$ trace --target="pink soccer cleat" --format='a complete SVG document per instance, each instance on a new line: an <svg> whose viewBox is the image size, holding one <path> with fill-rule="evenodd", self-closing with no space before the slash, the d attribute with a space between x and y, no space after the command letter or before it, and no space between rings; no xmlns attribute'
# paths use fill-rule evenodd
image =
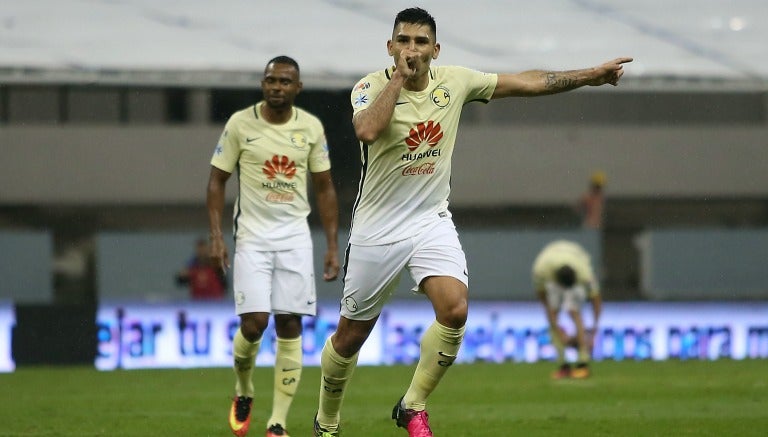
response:
<svg viewBox="0 0 768 437"><path fill-rule="evenodd" d="M397 426L408 429L409 437L434 437L428 422L428 413L425 411L418 411L410 409L406 409L403 405L401 398L393 409L392 417L396 422Z"/></svg>

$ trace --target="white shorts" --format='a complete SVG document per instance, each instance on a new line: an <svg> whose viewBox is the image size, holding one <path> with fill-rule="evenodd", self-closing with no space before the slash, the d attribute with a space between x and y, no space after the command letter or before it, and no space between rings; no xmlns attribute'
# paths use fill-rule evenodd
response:
<svg viewBox="0 0 768 437"><path fill-rule="evenodd" d="M238 315L254 312L311 315L316 315L316 287L314 278L313 251L311 247L281 251L236 250L234 262L233 281L236 309Z"/></svg>
<svg viewBox="0 0 768 437"><path fill-rule="evenodd" d="M582 284L577 284L569 288L565 288L554 282L549 282L545 285L546 293L546 297L549 307L556 311L563 309L567 311L580 311L586 300L587 293L585 288Z"/></svg>
<svg viewBox="0 0 768 437"><path fill-rule="evenodd" d="M392 244L371 246L348 245L345 263L344 292L340 312L343 317L354 320L369 320L377 317L399 284L402 270L407 267L415 284L414 291L419 291L419 286L424 279L431 276L447 276L456 278L468 286L468 276L466 258L460 243L454 224L450 218L440 218L436 225L413 237Z"/></svg>

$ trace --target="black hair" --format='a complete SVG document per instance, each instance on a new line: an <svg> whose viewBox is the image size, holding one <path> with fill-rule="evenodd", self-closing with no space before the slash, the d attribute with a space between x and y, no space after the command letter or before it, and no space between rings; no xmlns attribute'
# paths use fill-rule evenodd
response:
<svg viewBox="0 0 768 437"><path fill-rule="evenodd" d="M393 30L397 27L399 23L406 23L424 25L429 25L436 36L436 24L434 18L424 9L417 7L413 7L411 8L405 9L398 13L395 19Z"/></svg>
<svg viewBox="0 0 768 437"><path fill-rule="evenodd" d="M266 69L269 65L274 63L277 64L285 64L293 66L296 69L297 73L300 73L300 69L298 64L296 60L288 56L284 55L280 55L271 59L266 65L265 70L266 74Z"/></svg>
<svg viewBox="0 0 768 437"><path fill-rule="evenodd" d="M570 288L575 284L576 280L576 274L575 270L571 267L567 265L564 265L555 272L555 279L558 284L566 288Z"/></svg>

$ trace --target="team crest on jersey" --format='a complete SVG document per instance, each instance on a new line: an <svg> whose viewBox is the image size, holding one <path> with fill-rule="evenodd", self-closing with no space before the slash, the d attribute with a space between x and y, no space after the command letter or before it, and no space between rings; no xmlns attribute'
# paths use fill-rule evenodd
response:
<svg viewBox="0 0 768 437"><path fill-rule="evenodd" d="M295 132L290 135L290 141L293 146L298 149L303 149L307 146L308 142L306 136L299 132Z"/></svg>
<svg viewBox="0 0 768 437"><path fill-rule="evenodd" d="M297 171L295 162L290 160L287 156L282 156L274 155L271 160L267 160L264 164L263 173L266 174L268 179L274 179L278 174L282 174L288 179L293 178Z"/></svg>
<svg viewBox="0 0 768 437"><path fill-rule="evenodd" d="M410 151L413 151L425 142L430 148L436 146L442 138L443 134L440 123L429 120L431 121L419 123L416 127L411 129L409 135L405 140L406 145Z"/></svg>
<svg viewBox="0 0 768 437"><path fill-rule="evenodd" d="M431 99L435 105L441 108L445 108L450 102L450 92L446 87L441 85L434 89L431 94Z"/></svg>

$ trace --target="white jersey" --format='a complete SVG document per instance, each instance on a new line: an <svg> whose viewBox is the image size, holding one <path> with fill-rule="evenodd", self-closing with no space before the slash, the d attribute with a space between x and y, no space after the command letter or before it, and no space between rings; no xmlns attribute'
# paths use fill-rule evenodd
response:
<svg viewBox="0 0 768 437"><path fill-rule="evenodd" d="M576 272L576 285L583 285L590 298L600 293L589 255L579 244L564 240L557 240L544 247L535 260L532 269L534 287L537 291L545 289L548 283L555 282L555 272L566 264Z"/></svg>
<svg viewBox="0 0 768 437"><path fill-rule="evenodd" d="M295 106L290 121L280 125L269 123L262 118L260 110L264 102L253 106L236 112L229 119L217 145L210 164L231 174L236 168L238 172L239 193L233 215L236 242L239 248L244 245L265 251L285 250L311 246L310 231L306 218L310 211L307 193L307 172L322 172L330 169L328 146L320 119Z"/></svg>
<svg viewBox="0 0 768 437"><path fill-rule="evenodd" d="M358 245L373 245L393 243L405 239L436 220L439 214L449 215L448 208L450 190L451 160L462 108L465 103L472 101L488 102L496 87L497 75L484 73L457 66L442 66L430 68L428 86L422 91L417 92L401 89L390 125L373 144L361 144L362 173L353 215L350 243ZM376 99L391 78L393 67L370 74L359 81L352 90L351 99L355 113L364 110Z"/></svg>

